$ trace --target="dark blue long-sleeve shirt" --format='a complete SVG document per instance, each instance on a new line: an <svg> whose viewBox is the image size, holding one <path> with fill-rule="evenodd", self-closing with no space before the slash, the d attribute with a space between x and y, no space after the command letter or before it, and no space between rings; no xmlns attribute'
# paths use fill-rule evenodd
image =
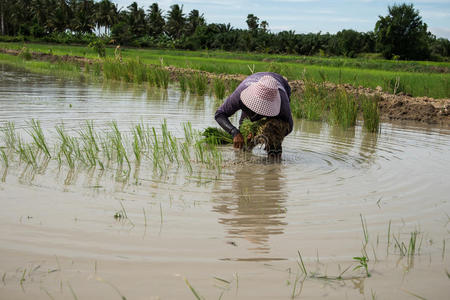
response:
<svg viewBox="0 0 450 300"><path fill-rule="evenodd" d="M277 80L281 101L280 113L277 116L268 118L278 118L289 123L289 130L288 134L292 131L293 123L292 114L290 108L290 103L291 89L287 81L279 74L270 72L260 72L248 76L225 101L218 109L215 114L215 119L223 129L229 133L234 137L240 131L229 121L229 117L233 115L237 110L242 110L242 112L239 123L240 125L246 117L248 118L253 122L265 117L252 111L243 104L240 97L241 92L251 84L257 82L262 77L267 75L272 77Z"/></svg>

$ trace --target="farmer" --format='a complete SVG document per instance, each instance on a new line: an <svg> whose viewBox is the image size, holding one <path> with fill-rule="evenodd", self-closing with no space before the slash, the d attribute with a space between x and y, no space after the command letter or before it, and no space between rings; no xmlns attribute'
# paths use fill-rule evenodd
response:
<svg viewBox="0 0 450 300"><path fill-rule="evenodd" d="M250 134L246 137L247 143L252 145L261 144L265 144L265 149L269 157L274 158L280 158L282 150L281 144L285 136L291 132L293 127L293 121L290 106L290 101L291 89L286 79L277 73L267 72L262 72L253 74L247 77L225 101L215 113L215 119L223 129L232 135L234 148L241 149L244 147L244 138L238 129L229 121L229 117L239 110L243 110L242 111L239 123L241 125L244 119L248 118L252 122L266 118L267 121L261 127L258 136L253 136Z"/></svg>

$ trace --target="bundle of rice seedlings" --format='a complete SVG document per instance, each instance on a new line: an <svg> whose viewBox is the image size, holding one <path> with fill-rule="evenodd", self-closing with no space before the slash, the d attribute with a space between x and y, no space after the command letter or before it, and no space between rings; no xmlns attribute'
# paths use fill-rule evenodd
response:
<svg viewBox="0 0 450 300"><path fill-rule="evenodd" d="M272 151L281 151L281 146L283 141L289 130L289 124L286 122L279 119L273 118L269 119L266 118L253 122L245 119L240 128L240 130L243 135L246 142L244 150L251 151L255 146L260 145L265 145L265 150L269 152ZM250 132L252 135L251 139L247 140L246 136L247 138Z"/></svg>
<svg viewBox="0 0 450 300"><path fill-rule="evenodd" d="M208 127L202 132L202 136L206 138L203 140L207 143L214 144L229 144L233 143L233 137L225 131L221 129L214 127Z"/></svg>

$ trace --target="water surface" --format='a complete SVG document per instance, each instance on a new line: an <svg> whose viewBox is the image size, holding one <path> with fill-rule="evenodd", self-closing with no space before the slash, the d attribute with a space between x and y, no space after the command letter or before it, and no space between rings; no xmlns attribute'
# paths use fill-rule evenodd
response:
<svg viewBox="0 0 450 300"><path fill-rule="evenodd" d="M336 276L345 268L352 266L341 281L308 278L303 284L302 295L311 298L369 298L375 293L378 298L409 299L413 293L426 298L445 298L450 292L446 270L450 269L448 258L449 228L450 130L415 124L397 124L383 123L379 134L367 133L360 125L348 130L330 127L325 123L296 120L294 131L285 139L281 163L266 163L261 149L249 156L234 152L230 147L221 147L225 160L221 176L215 179L207 169L190 175L175 168L165 176L156 175L150 167L142 166L132 180L122 181L112 172L95 169L79 169L74 173L54 162L31 175L24 164L12 163L0 185L0 273L6 274L0 293L8 298L69 298L74 290L78 298L111 298L119 296L117 290L129 299L193 298L184 278L205 298L236 298L290 298L299 269L297 263L299 249L310 273L318 275ZM130 85L114 82L100 84L61 79L28 73L5 66L0 66L0 125L13 120L25 138L30 119L39 120L51 142L56 143L55 125L61 123L75 134L86 120L92 120L99 131L107 130L114 119L125 133L134 124L141 122L157 127L166 119L169 130L182 137L182 124L189 120L196 130L216 125L213 116L219 102L207 95L203 97L183 95L175 85L165 91L143 85ZM352 271L357 264L352 257L361 255L363 236L361 217L366 220L369 233L368 255L371 278L365 278L359 270ZM420 251L408 259L401 256L395 242L408 244L412 231L419 231ZM117 220L112 216L124 207L130 220Z"/></svg>

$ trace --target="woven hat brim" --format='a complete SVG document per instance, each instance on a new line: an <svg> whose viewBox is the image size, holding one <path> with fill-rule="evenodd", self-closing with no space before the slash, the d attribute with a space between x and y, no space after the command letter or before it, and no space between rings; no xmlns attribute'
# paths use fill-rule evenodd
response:
<svg viewBox="0 0 450 300"><path fill-rule="evenodd" d="M279 91L277 91L276 98L270 101L257 97L256 89L257 89L256 82L246 88L241 93L241 100L245 106L254 112L260 115L265 116L271 117L276 116L280 113L281 105L281 97Z"/></svg>

